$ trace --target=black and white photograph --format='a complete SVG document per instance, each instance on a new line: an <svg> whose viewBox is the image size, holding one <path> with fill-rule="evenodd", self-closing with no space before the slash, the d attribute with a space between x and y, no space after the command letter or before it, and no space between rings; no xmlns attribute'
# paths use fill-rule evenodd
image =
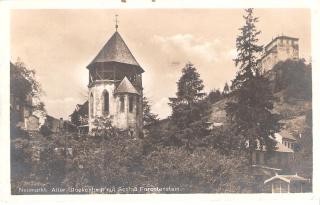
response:
<svg viewBox="0 0 320 205"><path fill-rule="evenodd" d="M311 10L307 8L242 8L134 8L122 9L112 8L90 9L11 9L10 14L10 185L10 195L165 194L210 194L233 193L257 194L312 193L314 185L313 146L312 37Z"/></svg>

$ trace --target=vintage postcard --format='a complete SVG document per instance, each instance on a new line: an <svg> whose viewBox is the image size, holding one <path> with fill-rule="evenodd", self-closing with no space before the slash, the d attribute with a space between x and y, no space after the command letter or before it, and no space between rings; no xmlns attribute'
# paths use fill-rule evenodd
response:
<svg viewBox="0 0 320 205"><path fill-rule="evenodd" d="M128 2L119 0L118 7L94 8L52 8L12 7L8 9L9 23L9 50L8 69L7 121L9 156L8 168L10 180L7 192L13 197L17 195L123 195L211 194L264 194L271 197L275 193L295 197L294 193L314 194L316 190L314 158L315 114L314 110L316 95L313 85L314 71L312 20L313 9L306 6L291 8L273 8L245 5L236 8L220 7L195 8L189 7L147 7L143 8L125 7ZM158 4L158 1L149 1L146 5Z"/></svg>

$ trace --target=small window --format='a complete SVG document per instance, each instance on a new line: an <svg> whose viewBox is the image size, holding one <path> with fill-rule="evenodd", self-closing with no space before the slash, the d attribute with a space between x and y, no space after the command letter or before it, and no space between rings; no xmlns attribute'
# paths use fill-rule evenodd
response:
<svg viewBox="0 0 320 205"><path fill-rule="evenodd" d="M124 112L124 98L122 95L120 98L120 112Z"/></svg>
<svg viewBox="0 0 320 205"><path fill-rule="evenodd" d="M129 112L131 112L132 114L133 110L134 102L134 98L135 97L131 96L129 98Z"/></svg>

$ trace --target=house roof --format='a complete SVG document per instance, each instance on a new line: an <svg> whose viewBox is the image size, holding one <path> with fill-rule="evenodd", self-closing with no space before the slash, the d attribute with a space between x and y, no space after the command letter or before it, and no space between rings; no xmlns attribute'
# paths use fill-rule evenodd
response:
<svg viewBox="0 0 320 205"><path fill-rule="evenodd" d="M116 31L99 52L97 55L86 68L90 68L93 64L98 63L115 62L127 64L136 66L139 68L140 72L144 72L144 71L134 57L126 44L118 32Z"/></svg>
<svg viewBox="0 0 320 205"><path fill-rule="evenodd" d="M310 180L303 177L297 175L297 174L295 175L276 175L264 181L264 185L265 184L278 179L284 181L288 183L300 181L298 182L305 182Z"/></svg>
<svg viewBox="0 0 320 205"><path fill-rule="evenodd" d="M130 93L140 95L129 80L126 78L128 77L124 77L124 78L116 89L115 92L115 94L120 93Z"/></svg>
<svg viewBox="0 0 320 205"><path fill-rule="evenodd" d="M259 168L267 170L276 171L282 171L282 169L271 167L261 165L257 164L253 165L252 166L252 167Z"/></svg>
<svg viewBox="0 0 320 205"><path fill-rule="evenodd" d="M34 117L38 119L39 119L39 117L33 114L32 114L28 117Z"/></svg>
<svg viewBox="0 0 320 205"><path fill-rule="evenodd" d="M46 117L47 121L50 122L56 121L57 123L59 121L60 123L60 119L58 119L52 116L47 114Z"/></svg>
<svg viewBox="0 0 320 205"><path fill-rule="evenodd" d="M287 131L285 130L281 130L279 133L283 138L292 140L296 141L296 138Z"/></svg>

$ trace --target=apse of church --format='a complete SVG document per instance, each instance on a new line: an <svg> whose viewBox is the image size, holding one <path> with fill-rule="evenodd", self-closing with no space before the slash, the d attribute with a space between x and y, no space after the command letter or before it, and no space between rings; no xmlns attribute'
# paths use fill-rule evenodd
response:
<svg viewBox="0 0 320 205"><path fill-rule="evenodd" d="M114 126L123 130L128 129L135 129L139 131L142 129L143 105L142 101L143 95L142 78L142 74L144 71L134 57L117 30L118 26L116 23L116 31L92 61L87 67L89 71L89 83L88 87L89 105L89 130L92 130L93 126L93 121L98 117L108 117L111 119Z"/></svg>

